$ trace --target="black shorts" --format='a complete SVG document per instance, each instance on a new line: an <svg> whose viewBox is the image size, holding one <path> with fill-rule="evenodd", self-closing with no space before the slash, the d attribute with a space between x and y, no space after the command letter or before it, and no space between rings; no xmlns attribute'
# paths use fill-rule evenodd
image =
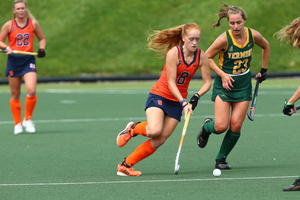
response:
<svg viewBox="0 0 300 200"><path fill-rule="evenodd" d="M179 121L180 122L183 110L181 105L180 102L171 101L171 100L162 97L151 93L150 92L146 102L145 109L152 107L157 107L163 110L164 113L172 118L173 118Z"/></svg>
<svg viewBox="0 0 300 200"><path fill-rule="evenodd" d="M7 63L5 76L15 77L19 77L29 72L36 72L36 66L35 57L31 55L8 55L8 58Z"/></svg>

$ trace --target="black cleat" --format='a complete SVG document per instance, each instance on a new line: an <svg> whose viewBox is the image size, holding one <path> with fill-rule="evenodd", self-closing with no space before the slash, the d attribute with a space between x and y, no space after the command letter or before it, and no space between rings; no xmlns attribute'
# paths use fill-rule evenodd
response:
<svg viewBox="0 0 300 200"><path fill-rule="evenodd" d="M204 128L204 127L203 125L198 135L197 136L197 143L200 148L204 148L207 144L209 137L209 136L211 133L212 132L207 132ZM207 118L204 120L204 124L211 121L213 120L211 118Z"/></svg>
<svg viewBox="0 0 300 200"><path fill-rule="evenodd" d="M224 158L222 159L216 159L216 161L215 168L223 170L231 169L231 168L225 160L227 159Z"/></svg>
<svg viewBox="0 0 300 200"><path fill-rule="evenodd" d="M294 183L291 185L287 187L283 188L283 191L300 191L300 179L296 179Z"/></svg>

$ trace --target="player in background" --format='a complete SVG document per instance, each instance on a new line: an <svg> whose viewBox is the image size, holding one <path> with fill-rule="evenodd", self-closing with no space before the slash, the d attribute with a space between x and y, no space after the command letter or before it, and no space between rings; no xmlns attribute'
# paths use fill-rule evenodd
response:
<svg viewBox="0 0 300 200"><path fill-rule="evenodd" d="M296 19L291 22L291 23L275 33L275 35L281 42L287 40L287 44L288 42L292 47L296 48L300 48L300 18L296 18ZM290 116L295 113L296 113L296 109L294 105L295 102L300 99L300 85L298 88L291 97L288 101L286 101L283 109L283 113L286 115ZM287 187L283 188L283 191L300 191L300 175L299 178L295 180L295 182L291 185Z"/></svg>
<svg viewBox="0 0 300 200"><path fill-rule="evenodd" d="M34 36L36 35L39 41L38 57L43 58L45 55L46 40L42 30L38 22L29 11L25 0L15 0L13 3L13 19L6 22L2 27L0 34L0 48L5 48L8 52L8 57L5 76L8 76L9 84L11 93L10 106L14 121L14 134L19 134L23 132L22 124L25 128L26 132L33 133L36 131L32 118L37 99L36 93L37 75L35 57L30 55L18 55L12 54L12 50L26 51L30 52L34 51ZM25 110L24 118L22 123L22 115L21 109L22 105L20 100L22 77L24 80L26 89ZM8 44L4 43L8 37Z"/></svg>
<svg viewBox="0 0 300 200"><path fill-rule="evenodd" d="M117 175L124 176L137 176L141 175L141 171L136 171L131 167L154 153L167 139L173 132L181 118L182 112L186 115L187 113L192 111L197 105L199 98L207 92L211 86L211 78L208 59L204 52L198 48L201 31L199 26L195 23L188 23L172 28L159 31L156 31L148 37L149 42L148 45L150 49L160 53L165 57L165 64L160 77L150 91L145 107L147 121L141 122L129 122L124 130L119 133L117 139L117 145L122 148L134 136L140 135L150 138L139 146L126 158L117 167ZM189 82L199 68L200 69L203 81L203 84L199 91L193 95L188 103L186 100L188 93ZM193 104L190 107L189 103Z"/></svg>
<svg viewBox="0 0 300 200"><path fill-rule="evenodd" d="M227 18L230 29L220 35L207 50L206 53L210 62L210 68L216 73L216 77L213 86L212 96L211 100L214 101L214 105L215 119L207 118L204 120L204 124L197 136L197 143L200 148L205 148L211 133L219 134L226 132L218 154L215 159L215 168L222 169L231 169L226 160L229 154L236 144L241 134L242 127L249 104L252 98L252 91L250 65L252 57L252 51L255 44L262 48L262 62L261 71L255 77L260 83L266 79L267 66L270 52L270 47L268 42L258 31L244 26L246 22L247 18L245 11L240 7L222 4L222 9L220 10L218 22L213 27L219 27L221 18ZM219 61L218 66L213 59L219 53Z"/></svg>

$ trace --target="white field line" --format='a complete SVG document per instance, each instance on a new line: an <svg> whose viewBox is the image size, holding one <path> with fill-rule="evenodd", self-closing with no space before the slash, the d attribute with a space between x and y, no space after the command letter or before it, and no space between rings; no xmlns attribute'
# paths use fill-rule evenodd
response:
<svg viewBox="0 0 300 200"><path fill-rule="evenodd" d="M143 116L144 117L135 117L117 118L107 118L81 119L64 119L46 120L34 120L35 123L68 123L87 122L96 122L101 121L105 122L110 121L122 121L139 120L143 120L147 119ZM276 114L255 114L255 118L268 117L286 117L286 116L280 113ZM195 116L193 115L192 119L201 119L209 117L213 117L215 116L209 115L201 115ZM12 121L0 121L0 124L11 124L14 122ZM296 115L292 117L299 117L300 115Z"/></svg>
<svg viewBox="0 0 300 200"><path fill-rule="evenodd" d="M295 178L299 176L276 176L274 177L251 177L231 178L219 178L199 179L186 179L158 180L149 180L129 181L111 181L91 182L78 182L58 183L26 183L6 184L0 184L0 187L9 186L37 186L66 185L80 185L105 184L118 184L127 183L125 184L132 183L154 183L173 182L188 182L207 181L217 181L236 180L249 180L268 179L276 179L291 178Z"/></svg>

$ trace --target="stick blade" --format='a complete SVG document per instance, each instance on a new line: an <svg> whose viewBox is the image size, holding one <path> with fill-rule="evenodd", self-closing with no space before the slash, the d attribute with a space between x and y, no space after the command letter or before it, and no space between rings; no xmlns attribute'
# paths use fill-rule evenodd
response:
<svg viewBox="0 0 300 200"><path fill-rule="evenodd" d="M251 112L250 115L248 112L247 114L247 118L248 116L249 120L254 121L254 116Z"/></svg>
<svg viewBox="0 0 300 200"><path fill-rule="evenodd" d="M175 166L174 173L176 175L177 175L179 171L180 165L176 165L178 166Z"/></svg>

